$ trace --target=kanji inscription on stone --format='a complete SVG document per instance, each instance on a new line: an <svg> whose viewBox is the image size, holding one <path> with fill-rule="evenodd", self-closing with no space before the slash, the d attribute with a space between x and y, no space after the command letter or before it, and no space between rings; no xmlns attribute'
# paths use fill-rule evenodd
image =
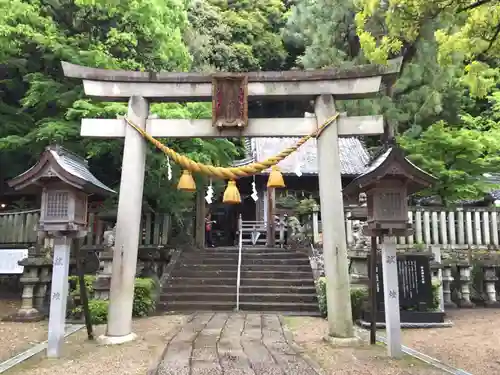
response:
<svg viewBox="0 0 500 375"><path fill-rule="evenodd" d="M396 290L390 290L389 293L389 297L392 299L396 298L397 294Z"/></svg>
<svg viewBox="0 0 500 375"><path fill-rule="evenodd" d="M395 256L390 255L386 257L386 260L388 264L392 264L396 262L396 256Z"/></svg>
<svg viewBox="0 0 500 375"><path fill-rule="evenodd" d="M55 300L60 300L61 296L59 292L55 292L54 294L53 292L52 299Z"/></svg>
<svg viewBox="0 0 500 375"><path fill-rule="evenodd" d="M63 264L63 260L62 257L57 257L56 259L55 257L54 264L56 266L61 266Z"/></svg>

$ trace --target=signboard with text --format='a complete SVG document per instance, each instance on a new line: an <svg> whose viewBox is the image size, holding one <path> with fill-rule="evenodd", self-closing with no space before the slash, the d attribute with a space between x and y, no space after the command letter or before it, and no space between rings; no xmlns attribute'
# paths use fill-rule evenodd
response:
<svg viewBox="0 0 500 375"><path fill-rule="evenodd" d="M28 248L24 249L0 249L0 274L23 274L24 267L19 265L18 262L28 257Z"/></svg>

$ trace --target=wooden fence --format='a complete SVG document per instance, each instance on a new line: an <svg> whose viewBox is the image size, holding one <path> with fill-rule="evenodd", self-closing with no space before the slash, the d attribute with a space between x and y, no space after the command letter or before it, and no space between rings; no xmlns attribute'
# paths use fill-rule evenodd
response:
<svg viewBox="0 0 500 375"><path fill-rule="evenodd" d="M36 228L38 224L40 210L31 210L29 211L0 213L0 244L25 244L37 242L37 232ZM170 216L166 214L154 214L148 213L143 216L141 223L141 230L142 234L139 245L145 246L156 245L167 245L170 228ZM96 214L90 213L88 219L89 227L89 231L85 239L85 246L100 246L103 242L103 234L106 229L106 223L97 219Z"/></svg>
<svg viewBox="0 0 500 375"><path fill-rule="evenodd" d="M409 223L413 226L414 234L398 238L398 244L412 246L417 244L428 245L437 245L460 248L478 248L499 247L500 208L492 207L478 207L456 208L451 210L429 207L412 207L408 213ZM346 235L348 244L354 244L357 221L348 219L350 215L349 207L346 207ZM321 224L319 220L319 230L321 233Z"/></svg>
<svg viewBox="0 0 500 375"><path fill-rule="evenodd" d="M451 210L442 210L438 208L424 207L412 207L409 212L409 221L413 227L414 231L413 235L398 238L398 244L412 246L417 244L428 245L439 245L460 248L495 248L500 247L499 217L500 208L491 207L469 208L459 208ZM36 228L39 217L39 209L19 212L0 213L0 244L35 243L37 236ZM148 214L144 215L141 224L142 235L140 245L144 246L153 245L166 245L170 228L170 217L166 214ZM104 222L96 218L95 214L89 214L89 232L85 240L85 246L96 246L102 244L104 231L106 230ZM256 225L262 233L258 243L265 241L265 223L245 222L245 242L250 243L250 233ZM351 245L355 243L355 229L356 221L348 219L350 212L346 206L346 226L347 242ZM276 230L277 243L281 243L283 235L282 231ZM321 222L318 221L319 232L321 232Z"/></svg>

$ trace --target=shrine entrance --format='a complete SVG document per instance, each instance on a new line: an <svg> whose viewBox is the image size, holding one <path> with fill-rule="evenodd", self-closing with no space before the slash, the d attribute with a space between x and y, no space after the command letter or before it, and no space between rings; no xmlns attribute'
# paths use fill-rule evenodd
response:
<svg viewBox="0 0 500 375"><path fill-rule="evenodd" d="M85 137L124 138L124 146L111 285L107 332L103 340L108 343L120 343L134 339L131 315L139 236L147 140L152 143L184 168L185 172L181 180L184 187L189 186L189 173L200 172L229 180L228 189L236 198L235 179L266 170L293 152L288 149L273 158L244 167L219 169L209 166L197 165L164 146L154 138L227 137L298 137L317 139L321 212L323 228L323 247L327 285L329 333L333 336L348 338L354 336L350 297L348 265L338 142L338 137L377 135L383 133L383 116L365 116L351 117L336 112L334 101L365 98L378 95L383 78L392 80L399 73L401 58L383 66L368 65L345 69L275 72L223 73L212 74L190 73L160 73L116 71L84 67L62 62L65 77L82 79L86 95L103 100L116 101L128 101L128 113L126 119L82 119L81 135ZM149 102L192 102L213 101L213 118L196 120L184 119L158 119L149 117ZM293 103L294 112L305 114L299 117L258 118L251 112L249 103L259 102L270 106L277 101ZM268 219L268 225L273 226L273 221ZM306 111L315 115L306 116Z"/></svg>

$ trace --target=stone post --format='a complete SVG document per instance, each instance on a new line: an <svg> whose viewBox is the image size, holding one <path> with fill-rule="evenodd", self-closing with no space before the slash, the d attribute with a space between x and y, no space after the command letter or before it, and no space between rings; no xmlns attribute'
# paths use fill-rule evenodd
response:
<svg viewBox="0 0 500 375"><path fill-rule="evenodd" d="M330 336L341 338L354 338L354 331L351 307L347 249L340 162L337 128L335 124L330 124L321 134L318 138L318 155L320 202L323 232L323 250L325 266L325 273L327 280L327 297L329 332ZM319 126L336 113L333 95L320 95L315 102L315 114Z"/></svg>
<svg viewBox="0 0 500 375"><path fill-rule="evenodd" d="M497 300L495 283L498 281L498 277L496 275L496 266L492 264L483 265L484 278L484 282L487 299L485 302L486 307L499 307L500 304Z"/></svg>
<svg viewBox="0 0 500 375"><path fill-rule="evenodd" d="M471 292L470 290L470 286L472 282L471 273L471 266L468 264L462 263L457 265L460 277L460 292L461 296L459 304L461 308L471 308L475 305L471 302L470 297Z"/></svg>
<svg viewBox="0 0 500 375"><path fill-rule="evenodd" d="M66 312L67 313L69 283L68 281L70 261L70 252L71 238L67 236L54 237L54 251L52 273L50 302L49 313L49 324L47 346L47 358L59 358L61 353L62 345L64 341Z"/></svg>
<svg viewBox="0 0 500 375"><path fill-rule="evenodd" d="M452 301L451 284L454 280L452 273L452 268L451 264L443 264L442 274L443 292L444 309L457 308L456 304Z"/></svg>
<svg viewBox="0 0 500 375"><path fill-rule="evenodd" d="M435 275L435 282L439 284L438 291L439 305L440 311L444 311L445 308L444 303L444 298L442 268L443 268L441 264L442 260L441 253L441 246L431 246L431 251L434 256L434 261L437 263L434 265Z"/></svg>
<svg viewBox="0 0 500 375"><path fill-rule="evenodd" d="M402 350L401 333L400 308L399 301L399 289L396 241L396 237L384 237L381 251L383 274L384 306L388 355L393 358L401 358L403 354Z"/></svg>
<svg viewBox="0 0 500 375"><path fill-rule="evenodd" d="M282 214L280 214L279 217L279 236L280 248L282 248L284 247L285 239L285 216Z"/></svg>
<svg viewBox="0 0 500 375"><path fill-rule="evenodd" d="M137 337L132 332L132 313L135 278L139 243L145 169L146 149L146 142L138 132L124 123L126 127L123 154L116 227L116 240L113 255L107 330L106 335L99 338L103 344L118 344L133 340ZM128 116L132 122L144 129L149 112L149 106L147 100L142 97L135 96L130 98L128 106Z"/></svg>
<svg viewBox="0 0 500 375"><path fill-rule="evenodd" d="M319 209L320 209L318 205L314 205L313 209L312 218L313 241L314 245L318 244L320 240L319 221Z"/></svg>

